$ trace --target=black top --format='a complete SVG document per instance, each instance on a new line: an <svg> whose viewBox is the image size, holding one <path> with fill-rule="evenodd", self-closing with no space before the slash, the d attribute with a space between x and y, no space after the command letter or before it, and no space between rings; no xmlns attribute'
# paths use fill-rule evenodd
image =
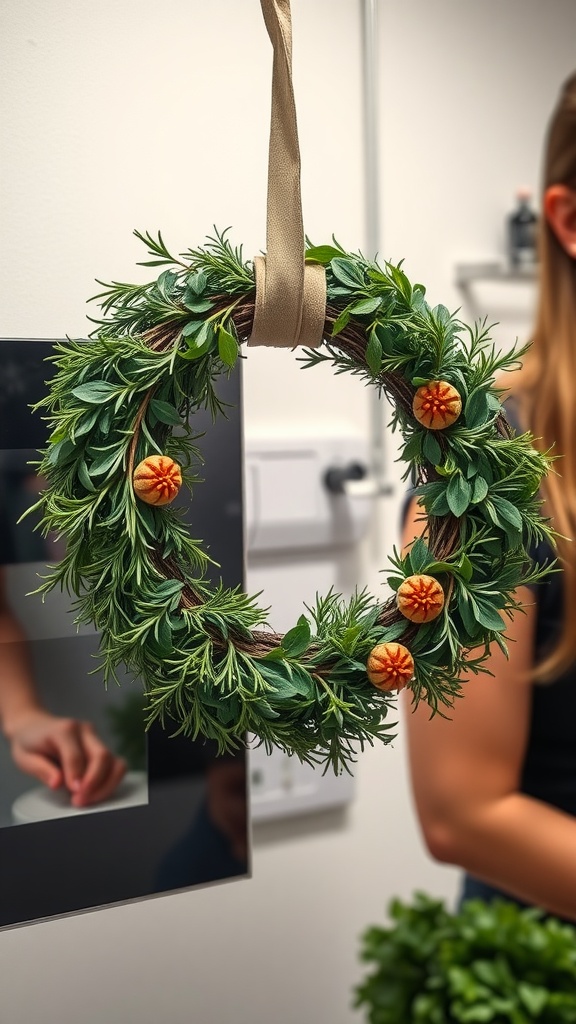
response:
<svg viewBox="0 0 576 1024"><path fill-rule="evenodd" d="M576 816L576 666L574 666L551 684L536 684L532 685L530 727L520 787L522 792ZM560 632L563 614L562 580L560 574L555 573L534 588L537 602L536 658L540 659L553 645Z"/></svg>
<svg viewBox="0 0 576 1024"><path fill-rule="evenodd" d="M531 688L531 709L529 733L521 777L520 791L570 814L576 816L576 664L551 684L534 684ZM534 586L537 608L535 656L538 662L552 650L561 632L563 617L563 586L561 573L555 572ZM541 543L531 554L539 564L554 561L554 553L548 543ZM512 400L506 402L506 415L512 426L520 430L518 411Z"/></svg>

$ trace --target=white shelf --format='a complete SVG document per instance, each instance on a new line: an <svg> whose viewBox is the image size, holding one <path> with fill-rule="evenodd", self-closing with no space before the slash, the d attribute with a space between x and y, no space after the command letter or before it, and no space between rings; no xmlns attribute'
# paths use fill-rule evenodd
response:
<svg viewBox="0 0 576 1024"><path fill-rule="evenodd" d="M510 283L532 283L537 279L538 269L537 265L522 267L514 267L499 261L474 262L458 263L455 268L455 282L458 287L465 289L475 282Z"/></svg>

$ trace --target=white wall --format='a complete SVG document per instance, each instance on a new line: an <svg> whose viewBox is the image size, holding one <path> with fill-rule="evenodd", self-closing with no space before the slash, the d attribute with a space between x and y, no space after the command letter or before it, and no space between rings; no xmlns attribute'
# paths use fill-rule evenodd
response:
<svg viewBox="0 0 576 1024"><path fill-rule="evenodd" d="M270 55L257 0L166 0L160 5L148 0L5 0L0 14L2 43L0 336L86 334L85 298L95 292L94 277L131 279L140 251L131 229L159 229L176 251L201 242L213 225L232 225L248 256L264 246L266 160ZM381 917L391 894L409 895L416 886L452 895L456 873L432 864L421 850L410 808L401 742L364 755L358 767L358 796L347 817L335 814L257 829L253 879L17 930L0 935L3 1019L12 1024L89 1024L164 1021L174 1024L302 1024L313 1021L346 1024L356 1018L349 1009L359 932ZM383 255L405 261L409 275L428 284L431 298L456 307L462 299L453 287L453 262L469 257L490 256L502 246L502 222L517 184L535 184L542 128L560 79L572 69L576 8L571 0L467 0L414 0L409 5L380 0ZM360 2L352 0L293 0L296 86L303 157L303 194L307 230L316 242L335 235L350 248L363 246L360 73ZM356 381L298 369L291 354L255 351L246 363L246 421L253 428L289 423L293 417L369 429L366 394ZM365 546L358 574L377 591L381 554L396 534L397 499L382 504L381 535ZM478 298L490 316L506 315L503 337L525 323L530 293L491 290Z"/></svg>

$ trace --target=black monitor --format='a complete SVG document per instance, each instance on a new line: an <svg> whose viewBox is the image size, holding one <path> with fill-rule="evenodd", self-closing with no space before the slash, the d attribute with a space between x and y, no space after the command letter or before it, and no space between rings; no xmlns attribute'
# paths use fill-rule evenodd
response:
<svg viewBox="0 0 576 1024"><path fill-rule="evenodd" d="M106 746L127 760L129 771L109 801L78 812L71 807L67 790L52 792L16 767L7 741L0 737L0 928L246 875L248 871L246 753L219 757L211 743L173 735L174 728L144 730L141 685L127 675L120 686L105 687L95 668L99 637L91 627L75 627L68 597L53 593L44 604L29 593L38 582L38 575L58 551L58 542L44 540L29 517L17 523L41 486L32 463L46 439L46 422L30 408L43 397L55 366L45 358L53 352L54 341L34 339L0 339L0 577L3 603L24 630L31 669L42 704L55 715L90 721ZM195 414L193 424L205 462L202 485L197 487L185 514L195 538L201 537L221 569L213 570L229 587L243 583L241 383L239 366L229 377L221 377L216 389L227 406L227 415L212 423L208 413Z"/></svg>

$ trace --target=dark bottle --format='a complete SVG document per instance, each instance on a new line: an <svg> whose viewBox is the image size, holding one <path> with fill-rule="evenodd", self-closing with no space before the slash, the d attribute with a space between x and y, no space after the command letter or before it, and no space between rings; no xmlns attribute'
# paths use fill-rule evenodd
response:
<svg viewBox="0 0 576 1024"><path fill-rule="evenodd" d="M509 256L512 267L520 269L534 266L537 261L537 237L538 217L530 205L531 193L528 188L520 188L516 194L517 202L516 208L508 218L508 236Z"/></svg>

